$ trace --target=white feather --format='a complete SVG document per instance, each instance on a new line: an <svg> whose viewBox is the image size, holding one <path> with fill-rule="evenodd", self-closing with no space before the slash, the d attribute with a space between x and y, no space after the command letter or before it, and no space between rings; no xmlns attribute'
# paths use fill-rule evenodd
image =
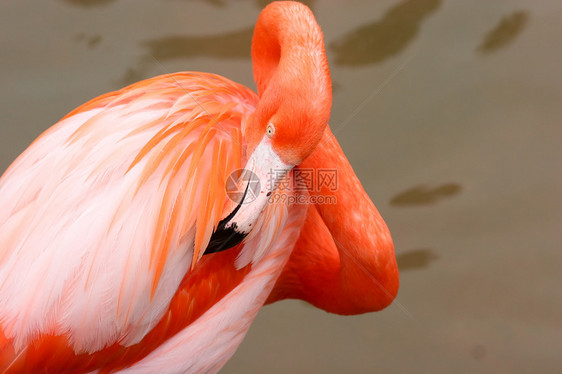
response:
<svg viewBox="0 0 562 374"><path fill-rule="evenodd" d="M129 368L118 372L122 374L148 374L162 372L171 374L180 373L190 374L207 373L216 373L234 353L243 339L256 315L265 302L290 255L297 239L305 217L306 205L293 205L288 210L286 206L274 212L280 220L286 222L277 241L272 245L270 250L261 261L255 264L250 272L240 284L193 323L178 333L146 357ZM251 250L258 250L259 240L253 240L245 245Z"/></svg>

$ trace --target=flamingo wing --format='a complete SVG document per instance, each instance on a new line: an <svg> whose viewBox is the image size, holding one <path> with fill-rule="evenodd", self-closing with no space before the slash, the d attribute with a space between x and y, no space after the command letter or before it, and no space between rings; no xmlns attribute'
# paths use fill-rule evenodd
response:
<svg viewBox="0 0 562 374"><path fill-rule="evenodd" d="M9 168L0 181L0 288L0 367L8 367L16 356L46 337L64 336L64 341L76 355L90 355L114 344L127 347L137 344L162 320L187 273L197 268L213 230L219 222L227 197L223 186L229 173L241 166L244 157L241 130L256 105L257 97L251 90L219 76L200 73L179 73L146 80L90 101L72 112L38 138ZM238 269L253 261L252 255L241 253Z"/></svg>

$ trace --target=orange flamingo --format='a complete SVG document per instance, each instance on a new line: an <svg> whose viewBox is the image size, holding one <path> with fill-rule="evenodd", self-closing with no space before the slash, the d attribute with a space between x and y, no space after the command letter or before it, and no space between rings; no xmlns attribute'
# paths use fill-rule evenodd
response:
<svg viewBox="0 0 562 374"><path fill-rule="evenodd" d="M252 43L252 56L259 97L250 90L221 76L190 72L159 76L99 97L77 108L39 137L5 172L0 183L0 373L49 372L201 373L218 371L235 351L262 305L286 298L299 298L332 313L351 314L380 310L392 302L398 290L398 275L392 241L387 227L358 180L328 126L331 104L331 83L321 30L307 6L294 2L277 2L265 7L257 22ZM278 187L297 169L337 169L338 183L336 190L325 185L302 192L305 197L334 197L337 204L290 204L274 198L284 194L296 196L295 190ZM242 167L252 171L262 184L252 199L242 177L240 185L246 192L237 203L230 202L224 189L228 174Z"/></svg>

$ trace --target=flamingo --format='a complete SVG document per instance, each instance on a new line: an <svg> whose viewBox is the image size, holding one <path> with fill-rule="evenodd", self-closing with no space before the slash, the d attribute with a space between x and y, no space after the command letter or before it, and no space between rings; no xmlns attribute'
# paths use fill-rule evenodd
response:
<svg viewBox="0 0 562 374"><path fill-rule="evenodd" d="M298 2L275 2L267 6L258 17L252 42L252 60L258 94L226 78L208 73L185 72L154 77L93 99L71 112L41 135L11 165L0 180L0 373L48 372L216 373L234 353L262 305L288 298L299 298L327 311L345 315L377 311L389 305L398 293L398 272L389 229L361 185L328 125L332 101L330 75L321 31L310 9ZM322 185L298 192L292 178L299 170L337 170L337 187ZM236 180L244 195L231 201L224 186L230 174L239 169L256 177L260 187L252 196L247 178ZM290 203L278 197L306 197L308 203ZM331 204L310 203L323 197L332 197Z"/></svg>

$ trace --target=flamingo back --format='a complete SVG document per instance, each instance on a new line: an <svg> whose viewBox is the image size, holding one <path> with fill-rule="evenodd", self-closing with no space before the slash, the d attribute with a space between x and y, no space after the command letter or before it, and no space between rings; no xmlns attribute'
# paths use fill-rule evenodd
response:
<svg viewBox="0 0 562 374"><path fill-rule="evenodd" d="M77 355L89 355L116 344L122 347L130 347L142 341L170 310L170 304L182 289L189 288L185 280L198 266L211 234L221 218L227 198L224 187L227 176L242 165L246 157L241 129L255 108L257 97L251 90L219 76L201 73L179 73L150 79L95 99L76 109L43 134L13 163L0 180L0 243L0 350L20 352L44 337L63 336L65 344ZM227 271L247 270L265 255L285 225L286 209L272 203L260 220L262 227L270 227L266 236L247 239L255 245L240 246L236 251L236 268ZM232 287L243 278L243 271Z"/></svg>

